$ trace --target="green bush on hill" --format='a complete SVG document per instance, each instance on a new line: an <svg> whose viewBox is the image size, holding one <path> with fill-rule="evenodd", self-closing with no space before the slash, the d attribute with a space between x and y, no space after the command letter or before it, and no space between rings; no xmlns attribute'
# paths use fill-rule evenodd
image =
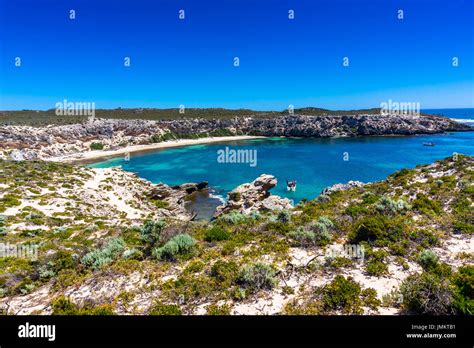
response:
<svg viewBox="0 0 474 348"><path fill-rule="evenodd" d="M93 150L103 150L104 148L104 144L100 143L96 143L94 142L90 144L90 149Z"/></svg>
<svg viewBox="0 0 474 348"><path fill-rule="evenodd" d="M168 316L175 316L182 315L182 312L179 306L175 304L163 304L162 302L156 301L150 308L148 313L149 315Z"/></svg>
<svg viewBox="0 0 474 348"><path fill-rule="evenodd" d="M448 279L429 272L422 272L424 273L409 275L402 283L400 289L403 299L402 303L404 307L407 310L416 314L445 315L448 314L453 314L453 290L450 282Z"/></svg>
<svg viewBox="0 0 474 348"><path fill-rule="evenodd" d="M210 275L218 281L222 285L225 287L229 287L233 283L235 282L238 276L239 272L238 266L235 262L231 261L225 262L227 261L218 260L213 264L211 268Z"/></svg>
<svg viewBox="0 0 474 348"><path fill-rule="evenodd" d="M211 228L207 230L206 231L204 238L204 240L210 242L227 240L230 238L230 234L223 228L217 225L216 225Z"/></svg>
<svg viewBox="0 0 474 348"><path fill-rule="evenodd" d="M189 253L192 249L196 242L190 235L186 234L180 234L175 236L162 246L160 247L155 247L152 251L153 256L158 259L162 259L175 260L178 254L184 254Z"/></svg>
<svg viewBox="0 0 474 348"><path fill-rule="evenodd" d="M152 247L159 243L161 238L161 235L166 225L165 220L147 220L140 229L140 238L148 247Z"/></svg>
<svg viewBox="0 0 474 348"><path fill-rule="evenodd" d="M453 276L453 282L455 286L453 305L456 310L459 314L474 315L474 266L470 265L464 265L459 268L457 273Z"/></svg>
<svg viewBox="0 0 474 348"><path fill-rule="evenodd" d="M273 266L263 263L257 263L244 266L240 272L237 280L239 284L243 286L247 289L253 292L262 289L272 289L277 283L276 272Z"/></svg>
<svg viewBox="0 0 474 348"><path fill-rule="evenodd" d="M114 238L109 240L103 248L94 250L88 253L82 258L81 262L86 266L91 268L96 269L100 268L110 263L120 256L125 249L125 243L122 238Z"/></svg>
<svg viewBox="0 0 474 348"><path fill-rule="evenodd" d="M96 306L92 305L85 305L84 307L80 307L72 302L68 297L60 296L51 302L51 307L52 315L115 315L112 305L105 304Z"/></svg>

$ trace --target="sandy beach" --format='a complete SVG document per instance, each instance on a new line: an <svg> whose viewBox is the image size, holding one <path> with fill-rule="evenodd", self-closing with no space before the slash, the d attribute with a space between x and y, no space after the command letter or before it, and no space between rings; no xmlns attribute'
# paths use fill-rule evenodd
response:
<svg viewBox="0 0 474 348"><path fill-rule="evenodd" d="M87 152L77 153L71 155L51 157L44 160L50 161L68 163L74 163L93 162L105 158L115 157L138 152L145 152L154 150L194 145L241 140L264 138L263 136L253 136L244 135L240 136L209 137L196 139L181 139L151 144L129 146L114 150L91 150Z"/></svg>

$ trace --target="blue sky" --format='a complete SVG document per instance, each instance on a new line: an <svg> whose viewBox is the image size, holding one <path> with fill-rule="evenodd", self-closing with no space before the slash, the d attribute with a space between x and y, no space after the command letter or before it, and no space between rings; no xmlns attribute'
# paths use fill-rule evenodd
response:
<svg viewBox="0 0 474 348"><path fill-rule="evenodd" d="M474 107L474 5L472 0L398 0L306 0L223 0L219 1L199 0L67 0L0 0L0 110L29 109L51 109L60 100L96 102L96 108L135 107L206 107L251 108L261 110L282 110L291 104L297 107L311 106L338 109L377 107L386 100L420 102L422 108ZM185 9L185 20L178 20L179 9ZM131 67L124 67L124 57L131 57ZM240 57L240 67L233 67L233 57ZM459 67L452 67L452 57L459 57ZM69 20L70 9L76 10L76 20ZM397 19L398 9L404 10L404 20ZM295 19L288 20L289 9L295 10ZM15 67L15 57L21 57L21 67ZM349 67L343 67L343 57L349 57Z"/></svg>

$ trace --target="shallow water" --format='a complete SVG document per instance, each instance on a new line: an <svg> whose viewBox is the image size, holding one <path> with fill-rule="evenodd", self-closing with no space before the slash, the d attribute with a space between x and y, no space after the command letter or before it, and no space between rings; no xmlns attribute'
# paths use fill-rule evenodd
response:
<svg viewBox="0 0 474 348"><path fill-rule="evenodd" d="M120 165L125 170L134 172L155 183L162 182L173 185L189 182L208 181L211 188L218 194L224 194L240 184L251 181L263 173L275 175L280 183L272 192L298 201L303 198L315 198L323 188L336 183L358 180L365 182L380 180L397 170L431 162L451 155L455 152L465 154L474 155L474 132L463 132L426 136L337 138L325 139L292 139L274 138L238 141L160 150L143 154L132 154L130 160L126 161L121 157L111 159L91 165L91 167L107 167ZM255 167L242 163L217 163L218 150L225 149L226 145L229 149L256 150L257 162ZM286 179L297 180L297 192L287 192L285 183ZM436 146L424 146L423 142L432 142Z"/></svg>
<svg viewBox="0 0 474 348"><path fill-rule="evenodd" d="M292 199L295 203L304 198L312 199L318 196L323 188L338 183L344 183L350 180L369 182L385 179L389 174L403 168L412 168L420 164L426 164L450 156L454 153L474 155L474 132L453 132L444 134L416 136L395 136L317 139L300 139L272 138L236 141L158 150L150 153L132 154L130 160L126 161L121 157L89 165L93 167L121 166L125 170L135 172L154 183L162 182L173 185L189 182L208 181L213 194L225 198L227 192L243 183L252 181L261 174L271 174L277 177L279 185L271 192ZM249 163L218 163L218 151L226 148L256 151L256 166L252 167ZM191 207L202 217L209 215L213 205L220 204L216 198L204 205L200 197ZM297 192L287 192L285 183L287 179L297 180ZM425 142L433 142L436 146L423 146ZM199 204L206 211L201 215L199 211Z"/></svg>

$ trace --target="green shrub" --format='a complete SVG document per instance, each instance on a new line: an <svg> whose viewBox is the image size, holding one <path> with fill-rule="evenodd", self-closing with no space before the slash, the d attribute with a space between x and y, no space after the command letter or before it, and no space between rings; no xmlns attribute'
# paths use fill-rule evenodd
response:
<svg viewBox="0 0 474 348"><path fill-rule="evenodd" d="M174 260L178 254L179 252L179 247L176 242L175 242L171 240L161 247L154 248L152 251L152 255L156 258L159 259L163 259Z"/></svg>
<svg viewBox="0 0 474 348"><path fill-rule="evenodd" d="M237 301L239 301L245 299L250 291L248 291L245 289L241 287L235 287L232 291L232 298Z"/></svg>
<svg viewBox="0 0 474 348"><path fill-rule="evenodd" d="M90 149L93 150L103 150L104 148L104 144L100 143L98 143L94 142L90 144Z"/></svg>
<svg viewBox="0 0 474 348"><path fill-rule="evenodd" d="M251 212L248 216L248 218L249 218L253 220L259 221L263 219L263 216L259 213L260 212L255 211Z"/></svg>
<svg viewBox="0 0 474 348"><path fill-rule="evenodd" d="M219 316L226 315L230 315L231 313L231 306L229 305L222 305L220 306L215 304L211 304L211 305L206 306L206 314L209 315L215 315Z"/></svg>
<svg viewBox="0 0 474 348"><path fill-rule="evenodd" d="M231 136L235 135L233 131L229 129L225 128L221 128L223 129L217 129L212 131L205 135L208 136L216 137L223 136Z"/></svg>
<svg viewBox="0 0 474 348"><path fill-rule="evenodd" d="M391 254L401 256L405 256L408 254L409 250L410 244L408 240L401 240L401 241L393 243L390 244L389 247Z"/></svg>
<svg viewBox="0 0 474 348"><path fill-rule="evenodd" d="M408 169L404 168L398 171L393 174L390 175L389 178L398 179L402 178L407 176L413 172L413 170Z"/></svg>
<svg viewBox="0 0 474 348"><path fill-rule="evenodd" d="M468 315L474 315L474 266L470 265L464 265L459 268L457 273L453 276L453 282L455 286L454 299L453 303L454 307L458 313Z"/></svg>
<svg viewBox="0 0 474 348"><path fill-rule="evenodd" d="M125 243L122 238L114 238L109 240L105 246L101 249L97 249L88 253L82 258L81 262L86 266L95 269L97 269L111 262L121 255L125 248Z"/></svg>
<svg viewBox="0 0 474 348"><path fill-rule="evenodd" d="M204 240L209 242L218 241L228 240L230 238L230 234L224 229L221 227L216 225L206 231L204 238Z"/></svg>
<svg viewBox="0 0 474 348"><path fill-rule="evenodd" d="M438 264L438 257L435 253L430 250L423 250L419 255L417 260L424 270L433 270Z"/></svg>
<svg viewBox="0 0 474 348"><path fill-rule="evenodd" d="M179 249L179 253L183 253L182 254L190 252L194 245L195 245L195 241L190 235L186 234L179 234L172 238L172 242L173 241L177 244Z"/></svg>
<svg viewBox="0 0 474 348"><path fill-rule="evenodd" d="M149 311L149 315L171 316L183 315L182 314L182 312L179 306L175 304L164 304L160 302L156 302L150 307Z"/></svg>
<svg viewBox="0 0 474 348"><path fill-rule="evenodd" d="M58 250L54 255L52 259L52 264L53 264L52 268L55 273L57 273L61 270L66 269L74 269L76 266L79 260L78 261L77 255L72 254L72 253L61 250Z"/></svg>
<svg viewBox="0 0 474 348"><path fill-rule="evenodd" d="M96 306L89 304L82 307L82 308L70 301L70 299L63 296L60 296L51 302L51 307L52 315L115 315L112 305L106 304Z"/></svg>
<svg viewBox="0 0 474 348"><path fill-rule="evenodd" d="M325 266L330 268L337 269L351 266L353 264L353 260L343 257L326 257L325 260Z"/></svg>
<svg viewBox="0 0 474 348"><path fill-rule="evenodd" d="M266 224L265 228L268 232L269 231L279 234L283 234L282 235L290 232L290 227L291 225L287 223L282 223L277 221L275 216L270 216L270 221Z"/></svg>
<svg viewBox="0 0 474 348"><path fill-rule="evenodd" d="M407 221L401 217L390 219L380 214L372 216L368 216L361 219L354 224L351 231L348 236L351 243L359 243L365 241L370 242L379 247L385 246L389 246L391 243L399 241L407 237L405 231Z"/></svg>
<svg viewBox="0 0 474 348"><path fill-rule="evenodd" d="M142 258L143 257L143 253L139 250L132 248L133 249L128 249L124 251L123 256L124 259L129 260L137 260Z"/></svg>
<svg viewBox="0 0 474 348"><path fill-rule="evenodd" d="M352 242L357 243L363 241L369 241L384 237L386 235L387 225L387 219L381 215L377 215L363 218L356 223L354 229L349 236Z"/></svg>
<svg viewBox="0 0 474 348"><path fill-rule="evenodd" d="M189 273L189 274L198 273L202 271L205 267L205 263L200 260L194 260L189 263L183 271L182 274Z"/></svg>
<svg viewBox="0 0 474 348"><path fill-rule="evenodd" d="M282 287L282 294L285 295L291 295L295 294L295 290L291 287L287 285Z"/></svg>
<svg viewBox="0 0 474 348"><path fill-rule="evenodd" d="M239 284L240 284L251 291L256 291L260 289L271 289L277 284L276 273L274 268L270 265L263 263L256 263L249 265L245 266L240 272L237 280Z"/></svg>
<svg viewBox="0 0 474 348"><path fill-rule="evenodd" d="M161 200L152 200L152 201L157 208L161 209L165 209L169 208L169 203L167 201Z"/></svg>
<svg viewBox="0 0 474 348"><path fill-rule="evenodd" d="M301 226L297 228L297 230L289 232L287 235L295 241L297 245L301 246L305 246L316 245L322 246L326 245L330 243L332 239L332 233L328 230L334 227L332 221L325 217L320 217L317 221L305 226Z"/></svg>
<svg viewBox="0 0 474 348"><path fill-rule="evenodd" d="M161 247L157 247L152 250L152 255L158 259L163 259L174 260L178 254L184 254L190 252L195 244L195 240L191 236L187 234L180 234L175 236L164 245Z"/></svg>
<svg viewBox="0 0 474 348"><path fill-rule="evenodd" d="M361 307L362 303L360 296L361 296L361 289L359 284L350 277L346 279L342 275L337 275L332 282L322 287L319 291L322 295L322 301L324 309L327 312L339 311L345 314L360 314L363 312Z"/></svg>
<svg viewBox="0 0 474 348"><path fill-rule="evenodd" d="M371 288L366 288L361 292L361 296L363 304L363 305L368 307L374 310L377 310L379 306L380 307L382 303L377 297L377 292L375 289Z"/></svg>
<svg viewBox="0 0 474 348"><path fill-rule="evenodd" d="M227 224L234 225L239 224L245 221L246 220L246 216L245 215L235 211L232 211L219 217L219 221L221 221Z"/></svg>
<svg viewBox="0 0 474 348"><path fill-rule="evenodd" d="M365 268L368 275L379 277L388 273L388 266L384 263L381 261L373 260L369 260L371 261L368 261Z"/></svg>
<svg viewBox="0 0 474 348"><path fill-rule="evenodd" d="M324 246L330 243L332 239L332 235L327 226L323 223L318 221L317 223L313 225L313 230L315 234L316 242L316 244L320 246Z"/></svg>
<svg viewBox="0 0 474 348"><path fill-rule="evenodd" d="M240 201L242 197L240 192L232 192L232 200L236 201Z"/></svg>
<svg viewBox="0 0 474 348"><path fill-rule="evenodd" d="M376 206L377 210L388 213L395 213L400 212L407 211L411 209L411 206L405 201L401 199L397 200L391 199L390 197L384 196L380 198L380 199Z"/></svg>
<svg viewBox="0 0 474 348"><path fill-rule="evenodd" d="M378 196L370 192L364 192L361 196L362 200L363 198L363 203L368 204L372 204L378 201L380 201L379 200Z"/></svg>
<svg viewBox="0 0 474 348"><path fill-rule="evenodd" d="M177 135L172 132L168 132L161 135L160 134L156 134L150 137L150 142L153 143L157 143L170 140L175 140L177 137Z"/></svg>
<svg viewBox="0 0 474 348"><path fill-rule="evenodd" d="M405 309L416 314L422 314L439 315L452 314L454 310L452 305L453 299L453 292L451 283L448 279L429 272L422 272L424 273L410 275L403 281L400 287L400 291L403 299L402 303Z"/></svg>
<svg viewBox="0 0 474 348"><path fill-rule="evenodd" d="M457 222L456 220L453 224L454 231L457 233L468 234L474 234L474 221L472 221L472 218L464 218L463 216L459 216Z"/></svg>
<svg viewBox="0 0 474 348"><path fill-rule="evenodd" d="M439 238L429 230L416 230L418 231L411 232L410 235L410 239L418 244L423 247L426 248L437 245L439 242Z"/></svg>
<svg viewBox="0 0 474 348"><path fill-rule="evenodd" d="M326 227L326 229L329 229L334 228L334 224L329 218L325 216L321 216L320 218L319 216L318 222L319 224Z"/></svg>
<svg viewBox="0 0 474 348"><path fill-rule="evenodd" d="M370 247L366 248L366 250L364 245L366 258L365 271L370 275L379 277L388 273L388 266L384 259L389 255L384 249L374 250Z"/></svg>
<svg viewBox="0 0 474 348"><path fill-rule="evenodd" d="M291 215L289 211L285 209L284 209L280 211L279 212L277 216L277 221L281 223L289 223L291 220Z"/></svg>
<svg viewBox="0 0 474 348"><path fill-rule="evenodd" d="M154 220L147 220L144 224L140 229L140 237L142 241L146 243L149 247L153 247L160 242L161 235L166 225L165 220L152 221Z"/></svg>
<svg viewBox="0 0 474 348"><path fill-rule="evenodd" d="M298 246L307 246L314 245L316 241L316 236L314 232L307 230L302 226L299 226L297 230L289 232L288 236L295 241Z"/></svg>
<svg viewBox="0 0 474 348"><path fill-rule="evenodd" d="M0 199L0 212L2 212L6 210L6 208L17 206L21 205L21 198L15 195L11 194L6 194L1 198Z"/></svg>
<svg viewBox="0 0 474 348"><path fill-rule="evenodd" d="M5 236L7 233L7 228L5 226L5 222L7 221L7 217L4 215L0 215L0 237L3 236Z"/></svg>
<svg viewBox="0 0 474 348"><path fill-rule="evenodd" d="M358 218L357 217L369 214L369 210L361 205L353 204L346 208L345 213L349 215L354 218Z"/></svg>
<svg viewBox="0 0 474 348"><path fill-rule="evenodd" d="M60 297L52 301L51 305L52 315L77 315L79 311L77 305L76 305L67 298L63 296Z"/></svg>
<svg viewBox="0 0 474 348"><path fill-rule="evenodd" d="M96 315L100 316L109 315L115 315L115 313L112 305L110 305L104 304L106 305L101 305L93 307L88 307L82 308L81 312L79 313L82 315Z"/></svg>
<svg viewBox="0 0 474 348"><path fill-rule="evenodd" d="M383 295L382 298L382 306L387 307L398 307L400 306L402 302L402 298L401 293L397 290L391 290L390 292Z"/></svg>
<svg viewBox="0 0 474 348"><path fill-rule="evenodd" d="M418 193L416 198L413 202L413 209L426 214L439 214L442 212L442 208L440 203L429 198L429 197L422 193Z"/></svg>
<svg viewBox="0 0 474 348"><path fill-rule="evenodd" d="M238 267L236 263L232 261L226 262L227 261L218 260L212 265L210 275L216 279L222 286L229 286L236 280L239 273Z"/></svg>

